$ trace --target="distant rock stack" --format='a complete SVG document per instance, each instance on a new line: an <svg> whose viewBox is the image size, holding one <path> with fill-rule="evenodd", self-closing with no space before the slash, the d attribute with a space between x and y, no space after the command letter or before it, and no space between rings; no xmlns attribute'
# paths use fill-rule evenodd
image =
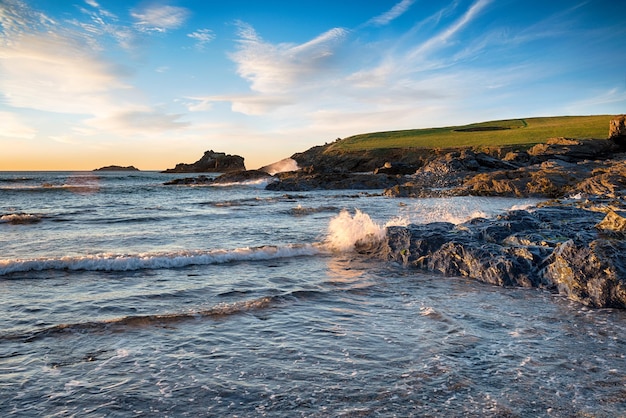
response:
<svg viewBox="0 0 626 418"><path fill-rule="evenodd" d="M609 138L619 144L621 148L626 148L626 115L618 115L611 119L610 123L609 132Z"/></svg>
<svg viewBox="0 0 626 418"><path fill-rule="evenodd" d="M224 173L245 170L244 159L243 157L236 155L228 155L222 152L215 152L211 149L210 151L206 151L201 159L192 164L180 163L176 165L174 169L168 169L163 172L168 173L203 173L207 172L214 173Z"/></svg>

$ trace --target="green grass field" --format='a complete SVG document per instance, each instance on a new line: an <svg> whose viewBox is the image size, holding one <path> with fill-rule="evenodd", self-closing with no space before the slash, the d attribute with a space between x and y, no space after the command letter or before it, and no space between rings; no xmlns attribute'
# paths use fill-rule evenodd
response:
<svg viewBox="0 0 626 418"><path fill-rule="evenodd" d="M493 121L460 126L370 133L352 136L336 142L329 148L338 151L352 151L397 148L439 148L472 147L477 148L495 146L518 146L523 149L544 141L551 137L584 138L592 138L599 139L608 137L609 123L613 115L599 115L595 116L571 116L518 119Z"/></svg>

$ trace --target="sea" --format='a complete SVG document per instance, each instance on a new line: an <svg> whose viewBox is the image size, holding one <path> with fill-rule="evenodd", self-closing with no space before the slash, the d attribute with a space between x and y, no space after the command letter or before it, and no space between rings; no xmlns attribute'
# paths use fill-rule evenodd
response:
<svg viewBox="0 0 626 418"><path fill-rule="evenodd" d="M263 182L197 186L163 185L167 181L186 175L140 172L0 172L0 417L626 417L626 311L590 308L543 290L496 287L461 277L447 277L356 254L355 241L380 238L388 225L442 221L460 223L475 217L492 217L514 208L532 208L538 200L467 197L428 199L388 198L378 191L348 190L292 192L267 191Z"/></svg>

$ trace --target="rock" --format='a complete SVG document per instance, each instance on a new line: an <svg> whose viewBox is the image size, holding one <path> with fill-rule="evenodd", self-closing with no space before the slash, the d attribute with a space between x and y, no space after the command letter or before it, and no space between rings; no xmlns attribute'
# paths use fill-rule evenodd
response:
<svg viewBox="0 0 626 418"><path fill-rule="evenodd" d="M223 174L213 180L213 183L217 184L221 184L238 183L273 179L273 176L264 171L258 170L242 170L238 171L235 171Z"/></svg>
<svg viewBox="0 0 626 418"><path fill-rule="evenodd" d="M140 170L133 166L129 166L123 167L125 166L110 165L112 166L107 166L92 170L95 171L116 171L114 172L121 171L138 171Z"/></svg>
<svg viewBox="0 0 626 418"><path fill-rule="evenodd" d="M587 159L600 159L605 158L618 151L618 147L614 141L599 139L572 139L559 137L561 138L550 138L544 143L536 145L529 149L528 154L533 157L535 162L541 162L550 159L557 159L569 162L575 162Z"/></svg>
<svg viewBox="0 0 626 418"><path fill-rule="evenodd" d="M356 250L360 253L400 263L408 267L422 269L447 275L468 277L495 285L543 288L565 295L571 299L593 307L626 308L626 262L623 255L626 251L626 240L603 237L596 227L603 216L602 212L578 208L573 204L556 203L528 211L512 211L492 219L477 219L458 225L443 223L389 227L383 241L368 243L360 243ZM620 201L620 208L626 208L624 201Z"/></svg>
<svg viewBox="0 0 626 418"><path fill-rule="evenodd" d="M595 225L596 229L604 232L610 235L616 235L622 237L626 236L626 217L619 214L612 210L609 210L606 216L602 221Z"/></svg>
<svg viewBox="0 0 626 418"><path fill-rule="evenodd" d="M626 251L626 243L622 241L611 241L603 239L599 239L588 243L583 243L569 240L559 245L552 255L544 272L545 278L556 285L559 293L586 305L599 308L626 308L626 266L623 260L623 255Z"/></svg>
<svg viewBox="0 0 626 418"><path fill-rule="evenodd" d="M214 179L206 176L199 176L197 177L190 177L173 179L164 183L164 185L204 185L213 183Z"/></svg>
<svg viewBox="0 0 626 418"><path fill-rule="evenodd" d="M211 151L206 151L201 159L192 164L181 163L177 164L175 168L165 170L164 173L196 173L207 172L222 173L245 170L244 159L243 157L236 155L227 155L227 154L210 150Z"/></svg>
<svg viewBox="0 0 626 418"><path fill-rule="evenodd" d="M619 115L611 119L609 129L609 139L617 143L622 148L626 148L626 115Z"/></svg>
<svg viewBox="0 0 626 418"><path fill-rule="evenodd" d="M418 168L418 166L411 164L402 163L396 162L392 163L387 161L383 166L374 170L374 174L400 175L405 175L414 174Z"/></svg>
<svg viewBox="0 0 626 418"><path fill-rule="evenodd" d="M382 174L367 174L351 173L343 171L327 172L320 173L307 170L299 170L301 171L279 173L275 175L276 181L267 185L266 190L296 191L317 190L348 189L359 190L372 190L389 188L396 184L400 181L398 177Z"/></svg>

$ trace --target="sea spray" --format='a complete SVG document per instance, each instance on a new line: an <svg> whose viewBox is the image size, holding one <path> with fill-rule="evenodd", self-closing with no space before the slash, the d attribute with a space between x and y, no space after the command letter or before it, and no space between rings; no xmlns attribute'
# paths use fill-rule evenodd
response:
<svg viewBox="0 0 626 418"><path fill-rule="evenodd" d="M261 171L264 171L271 175L273 175L284 172L293 171L297 171L299 168L297 162L291 158L287 158L271 164L267 166L260 168Z"/></svg>
<svg viewBox="0 0 626 418"><path fill-rule="evenodd" d="M393 225L406 225L408 222L404 219L396 217L382 226L372 220L370 216L357 209L352 216L349 211L344 210L329 222L328 231L325 243L329 250L345 252L354 250L355 245L359 243L382 241L386 235L386 227Z"/></svg>

